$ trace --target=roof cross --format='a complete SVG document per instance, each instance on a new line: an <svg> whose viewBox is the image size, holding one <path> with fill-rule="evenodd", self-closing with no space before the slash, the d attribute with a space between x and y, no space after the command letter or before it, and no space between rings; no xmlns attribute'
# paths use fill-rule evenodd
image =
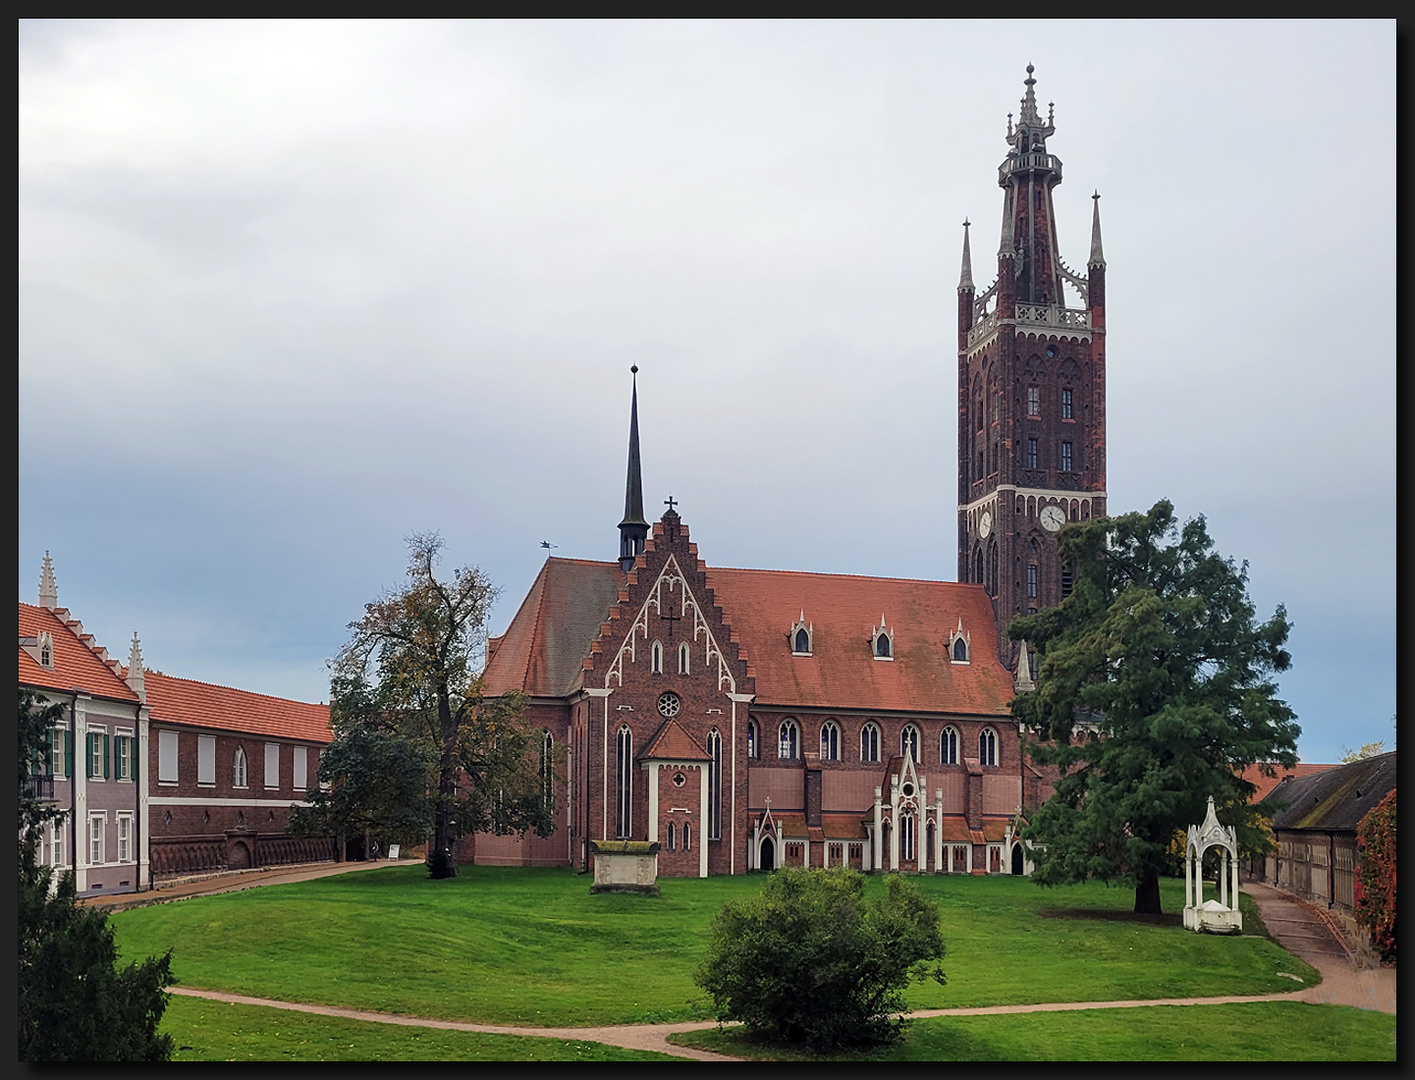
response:
<svg viewBox="0 0 1415 1080"><path fill-rule="evenodd" d="M664 501L666 506L667 505L670 511L674 511L674 508L677 504L676 500L670 495L668 499Z"/></svg>

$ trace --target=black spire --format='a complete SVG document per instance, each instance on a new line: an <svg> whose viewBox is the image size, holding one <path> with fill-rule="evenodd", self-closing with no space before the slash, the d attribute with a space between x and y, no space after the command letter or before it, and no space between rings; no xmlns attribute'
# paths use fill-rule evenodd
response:
<svg viewBox="0 0 1415 1080"><path fill-rule="evenodd" d="M634 380L631 404L631 415L628 465L624 517L618 527L621 533L620 554L619 559L622 570L626 573L632 569L636 556L643 552L649 524L644 520L639 438L638 429L636 376L638 369L636 365L631 367Z"/></svg>

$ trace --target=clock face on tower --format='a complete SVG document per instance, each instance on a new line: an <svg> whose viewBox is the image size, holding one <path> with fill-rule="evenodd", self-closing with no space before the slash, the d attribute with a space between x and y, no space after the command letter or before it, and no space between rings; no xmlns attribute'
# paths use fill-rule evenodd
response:
<svg viewBox="0 0 1415 1080"><path fill-rule="evenodd" d="M1040 521L1044 528L1051 532L1056 532L1066 522L1066 514L1058 505L1048 505L1039 513Z"/></svg>
<svg viewBox="0 0 1415 1080"><path fill-rule="evenodd" d="M981 538L985 539L989 536L992 529L992 516L990 512L984 510L979 522L979 534Z"/></svg>

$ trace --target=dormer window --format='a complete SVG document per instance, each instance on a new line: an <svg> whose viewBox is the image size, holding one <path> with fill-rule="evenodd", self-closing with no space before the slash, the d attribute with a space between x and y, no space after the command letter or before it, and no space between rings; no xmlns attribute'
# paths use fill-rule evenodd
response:
<svg viewBox="0 0 1415 1080"><path fill-rule="evenodd" d="M792 626L789 635L789 639L793 656L811 656L813 652L813 625L805 622L804 615L804 610L802 610L800 619Z"/></svg>
<svg viewBox="0 0 1415 1080"><path fill-rule="evenodd" d="M38 636L39 665L47 669L53 669L53 647L52 636L46 632L41 632Z"/></svg>
<svg viewBox="0 0 1415 1080"><path fill-rule="evenodd" d="M882 613L880 625L872 629L871 645L873 658L877 660L893 660L893 649L892 634L885 624L885 618Z"/></svg>
<svg viewBox="0 0 1415 1080"><path fill-rule="evenodd" d="M951 662L955 664L968 664L970 652L970 634L964 631L962 621L960 616L956 630L951 633L949 641L949 652Z"/></svg>

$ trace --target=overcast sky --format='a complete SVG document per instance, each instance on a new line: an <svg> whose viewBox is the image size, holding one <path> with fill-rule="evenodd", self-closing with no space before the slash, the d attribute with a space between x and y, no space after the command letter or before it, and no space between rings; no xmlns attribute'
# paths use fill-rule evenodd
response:
<svg viewBox="0 0 1415 1080"><path fill-rule="evenodd" d="M1039 102L1055 102L1058 231L1064 261L1084 270L1093 190L1100 190L1107 264L1109 508L1120 513L1171 498L1181 518L1204 514L1220 552L1247 563L1260 618L1283 602L1294 625L1282 694L1299 713L1303 760L1334 761L1345 746L1395 738L1395 253L1396 35L1394 22L1026 23L22 23L20 27L19 599L34 603L43 553L53 553L61 601L119 657L136 629L149 665L177 675L312 701L327 698L327 667L365 603L401 580L410 532L440 530L451 566L476 562L503 588L490 630L503 631L546 555L614 559L623 500L631 364L638 364L646 510L673 494L707 564L954 580L956 576L956 293L965 216L980 289L994 278L1006 125L1033 62Z"/></svg>

